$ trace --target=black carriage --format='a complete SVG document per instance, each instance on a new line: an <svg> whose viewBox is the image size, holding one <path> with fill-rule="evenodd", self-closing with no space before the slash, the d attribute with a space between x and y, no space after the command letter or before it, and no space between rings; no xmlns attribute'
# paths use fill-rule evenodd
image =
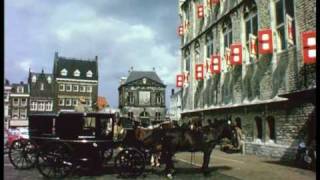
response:
<svg viewBox="0 0 320 180"><path fill-rule="evenodd" d="M63 112L58 114L41 114L29 116L29 139L23 139L15 141L11 146L9 150L9 158L12 164L18 169L28 169L35 166L43 176L47 177L58 178L65 177L71 173L75 168L84 165L97 169L103 167L107 162L111 160L116 149L124 146L122 141L114 138L114 127L116 119L115 114L103 113L85 113ZM121 176L138 176L144 171L145 165L144 154L135 148L131 147L125 147L118 151L114 163L116 169Z"/></svg>

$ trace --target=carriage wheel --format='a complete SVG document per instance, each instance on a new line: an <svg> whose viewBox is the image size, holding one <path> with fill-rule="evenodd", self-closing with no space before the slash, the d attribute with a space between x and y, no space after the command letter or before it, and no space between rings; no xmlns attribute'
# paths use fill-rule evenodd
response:
<svg viewBox="0 0 320 180"><path fill-rule="evenodd" d="M37 168L41 174L45 177L50 178L62 178L67 176L72 172L73 168L73 164L71 160L72 158L72 152L70 147L65 144L61 143L56 143L52 144L48 144L43 147L39 152L37 158Z"/></svg>
<svg viewBox="0 0 320 180"><path fill-rule="evenodd" d="M131 148L127 149L122 150L116 157L115 160L115 167L117 171L121 177L135 177L140 176L143 172L145 168L145 159L143 154L139 151L135 149Z"/></svg>
<svg viewBox="0 0 320 180"><path fill-rule="evenodd" d="M9 149L9 159L13 166L18 169L29 169L33 167L34 167L36 160L36 144L29 140L25 139L17 139L19 140L15 140L11 145Z"/></svg>

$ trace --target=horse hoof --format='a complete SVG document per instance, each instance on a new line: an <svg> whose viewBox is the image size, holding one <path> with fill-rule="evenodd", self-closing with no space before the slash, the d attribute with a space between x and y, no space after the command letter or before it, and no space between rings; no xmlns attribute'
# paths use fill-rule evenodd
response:
<svg viewBox="0 0 320 180"><path fill-rule="evenodd" d="M168 179L173 179L173 177L171 173L167 174Z"/></svg>

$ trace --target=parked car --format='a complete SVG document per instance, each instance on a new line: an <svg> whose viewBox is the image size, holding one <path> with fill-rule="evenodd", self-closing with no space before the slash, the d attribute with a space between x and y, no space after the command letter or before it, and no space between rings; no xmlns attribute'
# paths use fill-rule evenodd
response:
<svg viewBox="0 0 320 180"><path fill-rule="evenodd" d="M27 131L19 129L10 129L6 132L8 132L7 135L7 144L6 142L7 147L10 147L13 142L13 141L23 138L23 139L27 139L28 137L29 136Z"/></svg>

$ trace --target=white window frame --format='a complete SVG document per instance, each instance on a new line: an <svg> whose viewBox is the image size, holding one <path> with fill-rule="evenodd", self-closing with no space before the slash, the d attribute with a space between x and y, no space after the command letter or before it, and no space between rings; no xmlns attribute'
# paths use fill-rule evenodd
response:
<svg viewBox="0 0 320 180"><path fill-rule="evenodd" d="M86 92L87 92L91 93L92 91L92 86L86 86Z"/></svg>
<svg viewBox="0 0 320 180"><path fill-rule="evenodd" d="M32 101L30 104L30 110L32 111L36 111L37 109L37 102L36 101Z"/></svg>
<svg viewBox="0 0 320 180"><path fill-rule="evenodd" d="M45 111L45 106L44 102L38 102L38 111Z"/></svg>
<svg viewBox="0 0 320 180"><path fill-rule="evenodd" d="M67 92L72 92L72 85L70 84L66 84L66 89L65 87L66 91ZM70 87L69 91L68 88L68 87Z"/></svg>
<svg viewBox="0 0 320 180"><path fill-rule="evenodd" d="M68 72L65 68L61 70L60 74L63 76L67 76Z"/></svg>
<svg viewBox="0 0 320 180"><path fill-rule="evenodd" d="M19 109L17 108L13 108L12 111L12 119L19 119ZM15 116L16 116L16 117L15 118Z"/></svg>
<svg viewBox="0 0 320 180"><path fill-rule="evenodd" d="M47 79L48 83L51 84L52 80L53 79L49 76Z"/></svg>
<svg viewBox="0 0 320 180"><path fill-rule="evenodd" d="M78 69L76 69L73 74L75 77L79 77L81 73L80 72Z"/></svg>
<svg viewBox="0 0 320 180"><path fill-rule="evenodd" d="M40 86L40 90L43 91L44 89L44 83L41 83Z"/></svg>
<svg viewBox="0 0 320 180"><path fill-rule="evenodd" d="M82 85L80 85L79 90L81 92L86 92L86 86Z"/></svg>
<svg viewBox="0 0 320 180"><path fill-rule="evenodd" d="M59 98L59 103L58 101L59 105L60 106L64 106L65 104L65 99L63 98Z"/></svg>
<svg viewBox="0 0 320 180"><path fill-rule="evenodd" d="M65 102L66 100L65 105L68 106L72 106L72 99L68 98L66 98Z"/></svg>
<svg viewBox="0 0 320 180"><path fill-rule="evenodd" d="M86 77L90 77L90 79L93 75L92 71L90 70L86 73Z"/></svg>
<svg viewBox="0 0 320 180"><path fill-rule="evenodd" d="M33 75L32 78L32 82L35 83L37 79L36 75Z"/></svg>
<svg viewBox="0 0 320 180"><path fill-rule="evenodd" d="M27 117L27 110L25 109L20 109L20 118L22 119L26 119Z"/></svg>
<svg viewBox="0 0 320 180"><path fill-rule="evenodd" d="M13 106L19 106L20 99L18 98L13 98L12 101ZM14 101L17 100L17 103Z"/></svg>
<svg viewBox="0 0 320 180"><path fill-rule="evenodd" d="M24 87L20 86L18 86L17 89L17 93L24 93Z"/></svg>
<svg viewBox="0 0 320 180"><path fill-rule="evenodd" d="M79 105L78 104L78 99L73 99L72 101L72 105L75 106Z"/></svg>
<svg viewBox="0 0 320 180"><path fill-rule="evenodd" d="M49 101L45 103L45 111L52 111L52 102Z"/></svg>
<svg viewBox="0 0 320 180"><path fill-rule="evenodd" d="M27 99L25 98L21 98L21 106L27 106ZM24 102L22 101L25 100Z"/></svg>
<svg viewBox="0 0 320 180"><path fill-rule="evenodd" d="M65 91L65 84L59 84L59 91Z"/></svg>
<svg viewBox="0 0 320 180"><path fill-rule="evenodd" d="M72 88L73 88L73 92L79 92L79 85L73 85Z"/></svg>

